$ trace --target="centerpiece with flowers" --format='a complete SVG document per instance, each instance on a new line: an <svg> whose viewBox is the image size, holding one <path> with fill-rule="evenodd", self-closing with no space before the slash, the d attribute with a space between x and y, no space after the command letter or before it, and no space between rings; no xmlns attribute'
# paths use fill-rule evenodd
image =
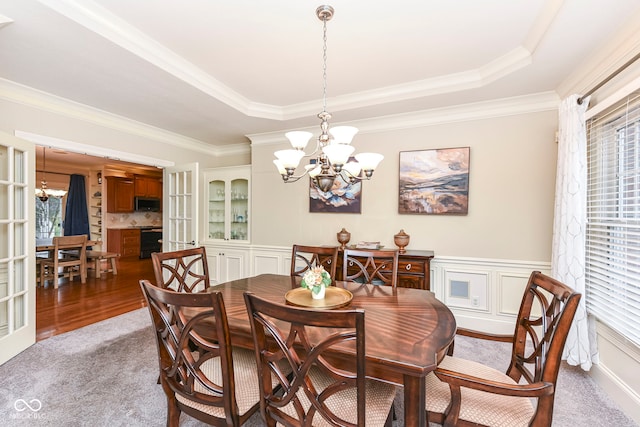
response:
<svg viewBox="0 0 640 427"><path fill-rule="evenodd" d="M328 272L324 269L323 265L311 268L305 272L301 281L301 288L311 289L312 298L317 299L323 299L325 296L325 290L331 283L331 278Z"/></svg>

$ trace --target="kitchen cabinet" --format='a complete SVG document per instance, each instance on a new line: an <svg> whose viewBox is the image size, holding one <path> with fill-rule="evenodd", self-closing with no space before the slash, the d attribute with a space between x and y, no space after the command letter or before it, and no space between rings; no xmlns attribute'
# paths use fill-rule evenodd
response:
<svg viewBox="0 0 640 427"><path fill-rule="evenodd" d="M162 181L160 178L138 175L134 176L134 196L139 197L162 198Z"/></svg>
<svg viewBox="0 0 640 427"><path fill-rule="evenodd" d="M214 241L230 241L246 243L250 241L250 209L251 193L250 180L251 170L249 166L210 169L203 171L205 191L204 215L206 219L205 240Z"/></svg>
<svg viewBox="0 0 640 427"><path fill-rule="evenodd" d="M129 213L134 211L134 180L130 178L114 177L107 177L107 212L112 213Z"/></svg>
<svg viewBox="0 0 640 427"><path fill-rule="evenodd" d="M111 228L107 230L107 251L118 253L122 258L135 257L140 257L140 229L135 228L131 229L115 229Z"/></svg>
<svg viewBox="0 0 640 427"><path fill-rule="evenodd" d="M248 269L249 249L224 246L212 246L206 245L207 259L211 284L217 284L224 283L229 281L247 277L248 275Z"/></svg>

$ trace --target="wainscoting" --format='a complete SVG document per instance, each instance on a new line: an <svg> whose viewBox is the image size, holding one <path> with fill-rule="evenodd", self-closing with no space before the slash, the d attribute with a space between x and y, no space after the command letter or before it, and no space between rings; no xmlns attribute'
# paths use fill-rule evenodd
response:
<svg viewBox="0 0 640 427"><path fill-rule="evenodd" d="M444 257L436 256L431 262L431 288L438 298L447 304L454 313L459 326L473 328L495 333L512 333L514 323L525 286L532 271L538 270L548 274L550 270L550 263L502 260ZM290 269L291 255L291 247L252 246L245 248L248 258L246 275L254 275L266 273L281 274L288 274ZM217 247L206 250L219 252Z"/></svg>

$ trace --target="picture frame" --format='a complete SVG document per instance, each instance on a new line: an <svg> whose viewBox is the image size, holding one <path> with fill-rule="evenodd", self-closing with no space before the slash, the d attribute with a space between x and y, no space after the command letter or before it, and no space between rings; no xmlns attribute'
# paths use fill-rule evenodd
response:
<svg viewBox="0 0 640 427"><path fill-rule="evenodd" d="M333 187L327 193L320 190L312 178L309 179L309 212L314 213L342 213L361 214L362 182L358 181L352 184L346 179L342 179L339 175L335 179ZM315 164L315 159L309 163Z"/></svg>
<svg viewBox="0 0 640 427"><path fill-rule="evenodd" d="M400 152L399 161L399 191L398 214L406 214L439 215L445 214L456 215L466 215L468 211L469 185L470 147L421 150Z"/></svg>

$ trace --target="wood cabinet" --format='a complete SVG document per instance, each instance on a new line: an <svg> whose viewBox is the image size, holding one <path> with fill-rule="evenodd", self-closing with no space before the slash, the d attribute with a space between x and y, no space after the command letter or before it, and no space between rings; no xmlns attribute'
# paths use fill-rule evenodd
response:
<svg viewBox="0 0 640 427"><path fill-rule="evenodd" d="M107 251L118 253L122 258L133 257L140 257L140 229L107 229Z"/></svg>
<svg viewBox="0 0 640 427"><path fill-rule="evenodd" d="M126 213L134 211L134 180L130 178L112 177L107 177L107 212L114 213Z"/></svg>
<svg viewBox="0 0 640 427"><path fill-rule="evenodd" d="M412 288L430 290L430 261L434 256L434 251L408 250L403 254L399 254L398 279L398 286L408 288ZM336 274L339 281L342 277L342 268L343 252L340 251L338 259L337 273Z"/></svg>
<svg viewBox="0 0 640 427"><path fill-rule="evenodd" d="M162 198L162 181L160 178L138 175L134 176L134 196L141 197Z"/></svg>

